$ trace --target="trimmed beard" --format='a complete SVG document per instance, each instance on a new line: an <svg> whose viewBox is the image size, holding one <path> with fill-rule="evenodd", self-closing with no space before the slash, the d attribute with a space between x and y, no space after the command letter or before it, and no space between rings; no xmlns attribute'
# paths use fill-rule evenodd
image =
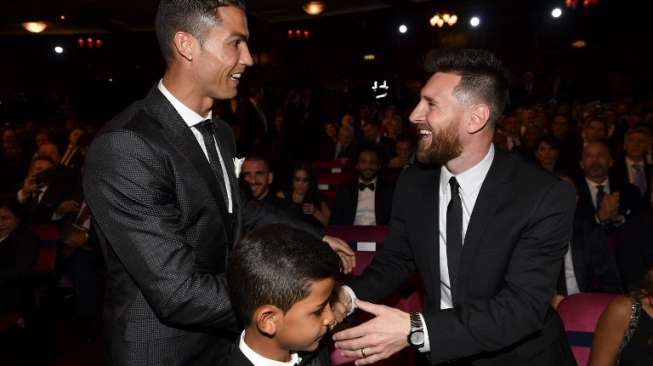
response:
<svg viewBox="0 0 653 366"><path fill-rule="evenodd" d="M433 131L428 125L423 126L432 131L430 146L425 146L425 142L422 140L419 141L416 153L416 157L419 162L426 164L444 165L449 161L454 159L462 154L462 145L459 138L457 129L458 127L457 123L453 122L440 132Z"/></svg>

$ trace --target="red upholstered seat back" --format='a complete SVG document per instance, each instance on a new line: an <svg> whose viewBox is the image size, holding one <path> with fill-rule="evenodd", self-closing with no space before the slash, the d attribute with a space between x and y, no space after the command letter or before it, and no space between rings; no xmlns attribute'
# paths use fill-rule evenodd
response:
<svg viewBox="0 0 653 366"><path fill-rule="evenodd" d="M584 366L588 363L591 347L591 339L599 319L602 313L612 299L618 296L613 294L591 293L580 293L569 296L562 301L558 308L558 312L562 318L572 351L579 366Z"/></svg>

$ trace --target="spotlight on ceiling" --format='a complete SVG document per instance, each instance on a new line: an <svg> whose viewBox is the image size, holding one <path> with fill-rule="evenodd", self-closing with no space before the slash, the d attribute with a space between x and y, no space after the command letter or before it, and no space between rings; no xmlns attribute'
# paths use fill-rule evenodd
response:
<svg viewBox="0 0 653 366"><path fill-rule="evenodd" d="M481 21L479 17L477 16L475 16L470 19L470 25L475 28L479 26Z"/></svg>
<svg viewBox="0 0 653 366"><path fill-rule="evenodd" d="M47 24L44 22L37 21L35 22L26 22L22 23L22 27L29 32L34 33L40 33L44 31L47 27Z"/></svg>
<svg viewBox="0 0 653 366"><path fill-rule="evenodd" d="M403 24L399 26L399 32L402 34L404 34L408 31L408 27L405 25Z"/></svg>
<svg viewBox="0 0 653 366"><path fill-rule="evenodd" d="M303 5L303 9L307 14L312 15L318 15L322 13L324 9L325 5L323 1L309 1Z"/></svg>
<svg viewBox="0 0 653 366"><path fill-rule="evenodd" d="M562 10L559 8L554 8L551 13L551 16L554 18L559 18L562 14Z"/></svg>
<svg viewBox="0 0 653 366"><path fill-rule="evenodd" d="M58 54L62 54L64 51L63 47L59 46L57 46L54 48L54 52Z"/></svg>

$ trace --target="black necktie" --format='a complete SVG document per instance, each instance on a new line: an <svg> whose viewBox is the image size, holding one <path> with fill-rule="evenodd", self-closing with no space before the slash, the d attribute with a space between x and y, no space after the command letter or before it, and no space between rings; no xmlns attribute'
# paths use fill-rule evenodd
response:
<svg viewBox="0 0 653 366"><path fill-rule="evenodd" d="M226 184L223 173L217 148L216 149L217 140L215 137L213 124L211 120L206 120L194 126L202 133L204 142L209 158L209 162L214 174L216 177L226 205L228 206L228 197L225 184Z"/></svg>
<svg viewBox="0 0 653 366"><path fill-rule="evenodd" d="M450 288L453 299L457 276L457 271L463 244L462 231L462 205L459 193L459 185L455 177L451 177L449 181L451 192L451 199L447 207L447 231L446 235L447 259L447 263L449 271L450 283Z"/></svg>
<svg viewBox="0 0 653 366"><path fill-rule="evenodd" d="M596 210L598 211L600 208L601 203L603 200L605 196L605 187L602 185L597 185L596 202Z"/></svg>
<svg viewBox="0 0 653 366"><path fill-rule="evenodd" d="M370 189L368 190L374 191L375 189L375 184L373 183L366 184L364 183L359 183L359 191L363 191L366 189Z"/></svg>

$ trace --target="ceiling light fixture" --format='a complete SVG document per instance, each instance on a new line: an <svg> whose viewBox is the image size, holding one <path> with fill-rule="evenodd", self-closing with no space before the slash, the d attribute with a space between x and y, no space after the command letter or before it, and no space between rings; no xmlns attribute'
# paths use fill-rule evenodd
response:
<svg viewBox="0 0 653 366"><path fill-rule="evenodd" d="M323 1L309 1L303 5L303 9L307 14L312 15L318 15L322 13L324 9L325 5Z"/></svg>
<svg viewBox="0 0 653 366"><path fill-rule="evenodd" d="M26 22L22 23L22 27L29 32L34 33L40 33L44 31L47 27L47 23L38 21L36 22Z"/></svg>

